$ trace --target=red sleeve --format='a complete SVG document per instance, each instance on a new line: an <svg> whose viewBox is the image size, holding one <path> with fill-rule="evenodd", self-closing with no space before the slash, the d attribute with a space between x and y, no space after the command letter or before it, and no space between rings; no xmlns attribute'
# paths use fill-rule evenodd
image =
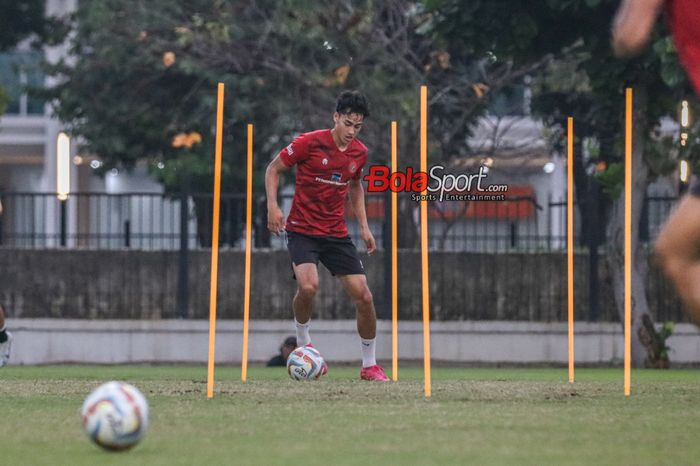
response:
<svg viewBox="0 0 700 466"><path fill-rule="evenodd" d="M287 167L291 167L296 164L301 162L308 158L309 154L309 148L312 139L307 132L300 135L290 144L285 148L280 151L279 155L281 160Z"/></svg>

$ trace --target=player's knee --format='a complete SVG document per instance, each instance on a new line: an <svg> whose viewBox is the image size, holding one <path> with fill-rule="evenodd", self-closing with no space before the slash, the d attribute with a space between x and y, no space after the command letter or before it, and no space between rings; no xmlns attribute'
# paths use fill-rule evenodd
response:
<svg viewBox="0 0 700 466"><path fill-rule="evenodd" d="M298 284L298 290L299 294L305 297L309 298L313 298L317 292L318 288L318 282L312 281L307 282Z"/></svg>
<svg viewBox="0 0 700 466"><path fill-rule="evenodd" d="M356 298L356 304L361 305L367 306L373 304L373 298L372 294L368 288L365 288Z"/></svg>

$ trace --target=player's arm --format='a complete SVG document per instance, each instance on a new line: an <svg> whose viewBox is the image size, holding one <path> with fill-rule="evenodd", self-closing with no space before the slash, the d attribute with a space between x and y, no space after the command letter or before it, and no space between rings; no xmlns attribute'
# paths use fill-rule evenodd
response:
<svg viewBox="0 0 700 466"><path fill-rule="evenodd" d="M268 224L268 230L275 234L281 233L284 229L284 215L277 201L280 177L280 174L288 170L288 166L284 164L278 154L270 163L267 167L265 174L265 186L267 198Z"/></svg>
<svg viewBox="0 0 700 466"><path fill-rule="evenodd" d="M376 245L375 240L369 228L366 211L364 189L360 180L361 179L351 179L349 182L349 196L352 207L354 211L360 227L360 235L366 245L368 254L372 254L376 249Z"/></svg>
<svg viewBox="0 0 700 466"><path fill-rule="evenodd" d="M662 9L664 0L623 0L618 10L613 24L612 39L612 44L615 55L622 57L627 57L637 55L643 50L649 40L655 23Z"/></svg>

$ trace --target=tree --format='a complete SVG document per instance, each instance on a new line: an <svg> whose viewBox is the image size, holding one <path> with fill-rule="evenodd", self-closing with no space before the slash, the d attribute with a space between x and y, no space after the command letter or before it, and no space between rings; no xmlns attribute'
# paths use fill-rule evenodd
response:
<svg viewBox="0 0 700 466"><path fill-rule="evenodd" d="M431 161L461 157L467 150L465 142L470 123L483 112L489 100L472 85L488 80L491 93L520 79L532 68L518 68L502 61L491 62L483 53L451 47L430 33L435 17L416 1L398 0L383 2L343 0L318 8L312 2L259 0L235 1L110 0L81 3L75 18L71 58L52 69L63 81L48 93L56 104L56 113L85 144L85 149L103 158L102 172L118 167L130 168L144 160L170 193L184 188L205 192L211 191L215 84L220 81L227 85L223 175L223 190L243 191L244 125L249 122L256 123L256 188L262 187L262 170L269 159L299 132L329 125L335 96L344 88L360 88L369 96L372 115L361 138L370 146L372 163L389 161L389 121L399 121L401 165L413 164L418 152L418 86L430 85ZM411 247L417 244L413 215L401 215L402 246ZM416 205L404 199L400 209L406 214Z"/></svg>
<svg viewBox="0 0 700 466"><path fill-rule="evenodd" d="M45 14L45 1L41 0L0 0L0 11L2 11L0 18L0 50L6 50L11 48L21 41L36 34L38 38L44 38L47 32Z"/></svg>
<svg viewBox="0 0 700 466"><path fill-rule="evenodd" d="M650 348L645 352L644 341L650 341L644 322L649 316L646 286L648 279L648 253L639 236L645 199L648 186L658 176L665 175L675 168L678 151L671 150L674 137L660 134L659 128L662 117L675 116L677 106L682 98L691 94L679 64L670 38L660 23L651 47L645 55L635 60L619 61L612 56L608 37L600 37L599 31L609 24L617 6L615 2L596 1L578 4L581 9L576 17L580 27L580 40L569 50L575 58L577 70L586 76L588 87L576 92L569 91L570 99L558 99L558 110L568 109L582 127L578 131L579 137L594 139L598 144L597 156L590 161L599 167L594 178L588 180L586 191L595 193L579 199L599 204L590 206L592 212L601 212L609 241L606 260L613 279L614 297L621 321L624 307L624 198L621 194L623 185L624 88L632 86L634 93L634 107L632 213L632 249L634 257L632 272L632 316L633 362L639 367L648 359L652 366L657 353ZM606 196L594 195L601 188ZM697 151L696 147L689 151L688 156Z"/></svg>
<svg viewBox="0 0 700 466"><path fill-rule="evenodd" d="M675 114L680 97L691 95L668 34L660 24L648 53L639 59L623 61L613 58L609 45L609 29L618 2L610 0L550 0L506 2L473 1L467 6L453 0L435 0L428 3L441 14L443 24L435 31L458 47L463 44L489 51L499 57L504 55L516 63L531 61L534 57L550 55L554 57L543 74L535 77L539 92L534 98L534 111L552 128L562 127L567 115L575 118L577 135L576 196L585 216L584 223L592 232L591 237L600 238L595 225L607 226L607 236L613 241L607 248L607 261L613 277L616 304L622 321L623 310L623 200L621 196L623 168L621 163L623 151L624 89L628 86L634 87L635 97L633 155L634 177L633 198L633 249L635 258L633 270L633 361L638 366L645 362L644 348L639 335L644 333L643 317L649 314L645 287L647 280L647 256L638 235L643 203L648 185L656 176L667 174L675 165L671 140L659 136L658 128L661 117ZM596 146L590 161L582 159L584 140L594 141ZM584 162L593 164L599 171L593 179L586 176ZM698 144L688 146L685 157L698 160ZM563 131L555 131L555 144L563 148ZM482 23L488 24L489 34L478 26ZM697 131L692 131L691 140L696 140ZM499 14L507 8L509 15ZM594 194L602 190L606 195Z"/></svg>
<svg viewBox="0 0 700 466"><path fill-rule="evenodd" d="M48 35L49 28L46 27L52 20L45 19L45 0L0 0L0 40L0 51L5 51L14 47L20 42L33 36L37 39L37 43L41 43ZM9 97L0 82L0 115L5 113L9 101Z"/></svg>

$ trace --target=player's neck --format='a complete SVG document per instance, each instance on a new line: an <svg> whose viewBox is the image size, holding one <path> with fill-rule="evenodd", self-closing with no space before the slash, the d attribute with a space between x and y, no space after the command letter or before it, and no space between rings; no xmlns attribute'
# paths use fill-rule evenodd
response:
<svg viewBox="0 0 700 466"><path fill-rule="evenodd" d="M334 128L330 131L333 140L337 148L340 152L345 152L349 146L349 143L345 143L341 141L336 132L335 128Z"/></svg>

